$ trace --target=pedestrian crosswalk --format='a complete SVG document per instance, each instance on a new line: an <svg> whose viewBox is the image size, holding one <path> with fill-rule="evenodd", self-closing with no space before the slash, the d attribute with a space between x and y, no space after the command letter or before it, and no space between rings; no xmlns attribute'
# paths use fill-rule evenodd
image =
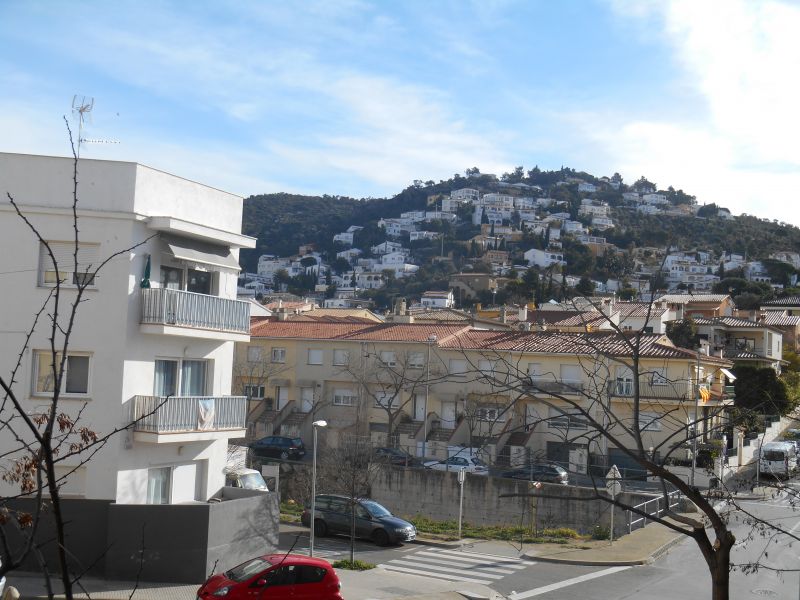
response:
<svg viewBox="0 0 800 600"><path fill-rule="evenodd" d="M426 549L400 558L391 560L377 566L390 571L418 575L452 581L461 581L488 585L506 576L526 568L534 563L517 558L446 549Z"/></svg>

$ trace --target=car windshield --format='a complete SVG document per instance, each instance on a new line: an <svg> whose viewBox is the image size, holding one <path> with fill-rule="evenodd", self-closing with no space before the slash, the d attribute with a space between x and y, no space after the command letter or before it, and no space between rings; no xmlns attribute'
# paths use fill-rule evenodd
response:
<svg viewBox="0 0 800 600"><path fill-rule="evenodd" d="M773 450L768 450L764 452L763 457L765 461L775 462L779 461L782 462L785 457L785 453L781 451Z"/></svg>
<svg viewBox="0 0 800 600"><path fill-rule="evenodd" d="M488 466L479 458L472 458L471 460L474 465L479 466Z"/></svg>
<svg viewBox="0 0 800 600"><path fill-rule="evenodd" d="M247 489L263 489L266 487L266 483L261 474L257 473L249 473L240 476L239 478L242 488Z"/></svg>
<svg viewBox="0 0 800 600"><path fill-rule="evenodd" d="M247 579L271 566L270 562L264 558L255 558L235 567L224 573L225 577L236 582L240 582Z"/></svg>
<svg viewBox="0 0 800 600"><path fill-rule="evenodd" d="M362 504L368 511L373 517L379 517L392 516L390 512L384 507L376 502L369 500L371 501L362 501Z"/></svg>

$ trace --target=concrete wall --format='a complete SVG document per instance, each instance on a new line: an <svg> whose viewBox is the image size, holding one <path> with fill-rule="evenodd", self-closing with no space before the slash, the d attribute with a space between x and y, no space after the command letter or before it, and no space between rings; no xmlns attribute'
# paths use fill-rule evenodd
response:
<svg viewBox="0 0 800 600"><path fill-rule="evenodd" d="M610 519L610 504L593 498L594 489L544 483L540 493L558 498L537 498L534 509L530 497L502 498L503 494L528 494L528 483L492 477L466 475L463 512L465 522L487 525L529 525L534 511L537 527L566 527L589 534L597 523L608 526ZM372 485L372 497L398 515L408 517L421 514L436 520L458 520L459 490L456 473L411 469L381 469ZM625 511L617 508L615 515L615 537L627 532ZM637 504L649 498L640 494L625 493L620 496L621 501Z"/></svg>
<svg viewBox="0 0 800 600"><path fill-rule="evenodd" d="M176 505L110 505L108 539L113 542L106 558L106 577L121 579L134 579L141 568L141 580L148 581L202 583L212 571L218 572L237 565L254 556L268 553L277 547L279 511L277 494L256 492L251 496L227 500L219 503Z"/></svg>

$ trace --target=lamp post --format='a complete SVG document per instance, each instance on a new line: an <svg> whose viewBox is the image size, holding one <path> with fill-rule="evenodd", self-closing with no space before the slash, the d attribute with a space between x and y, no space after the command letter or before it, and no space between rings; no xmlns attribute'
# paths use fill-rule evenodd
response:
<svg viewBox="0 0 800 600"><path fill-rule="evenodd" d="M327 426L326 420L317 420L312 423L313 437L312 460L312 478L311 501L311 509L309 543L309 556L313 558L314 545L315 511L316 481L316 469L317 447L317 432L318 428Z"/></svg>
<svg viewBox="0 0 800 600"><path fill-rule="evenodd" d="M430 382L430 371L431 349L433 344L437 342L437 337L435 334L431 334L427 340L426 380L425 389L425 396L423 416L423 432L422 453L421 457L424 463L426 455L427 433L427 425L428 405Z"/></svg>

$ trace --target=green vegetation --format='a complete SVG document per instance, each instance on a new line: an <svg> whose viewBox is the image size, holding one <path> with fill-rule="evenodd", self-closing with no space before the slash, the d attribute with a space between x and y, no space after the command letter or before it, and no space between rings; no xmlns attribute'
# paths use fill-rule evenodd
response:
<svg viewBox="0 0 800 600"><path fill-rule="evenodd" d="M340 569L360 571L369 570L375 568L375 564L365 562L357 559L352 561L348 559L344 559L333 562L332 566L336 569Z"/></svg>
<svg viewBox="0 0 800 600"><path fill-rule="evenodd" d="M587 539L572 529L566 528L550 528L533 531L529 527L515 526L489 526L473 525L465 522L462 526L462 537L492 540L502 540L529 543L548 543L565 544L573 540ZM458 527L456 521L436 521L420 515L406 519L414 524L420 534L438 537L448 540L457 540Z"/></svg>
<svg viewBox="0 0 800 600"><path fill-rule="evenodd" d="M280 502L280 519L282 522L299 523L304 507L301 505L290 499L291 500Z"/></svg>
<svg viewBox="0 0 800 600"><path fill-rule="evenodd" d="M605 540L609 539L610 535L610 528L607 526L599 525L595 525L592 531L591 538L595 540Z"/></svg>

